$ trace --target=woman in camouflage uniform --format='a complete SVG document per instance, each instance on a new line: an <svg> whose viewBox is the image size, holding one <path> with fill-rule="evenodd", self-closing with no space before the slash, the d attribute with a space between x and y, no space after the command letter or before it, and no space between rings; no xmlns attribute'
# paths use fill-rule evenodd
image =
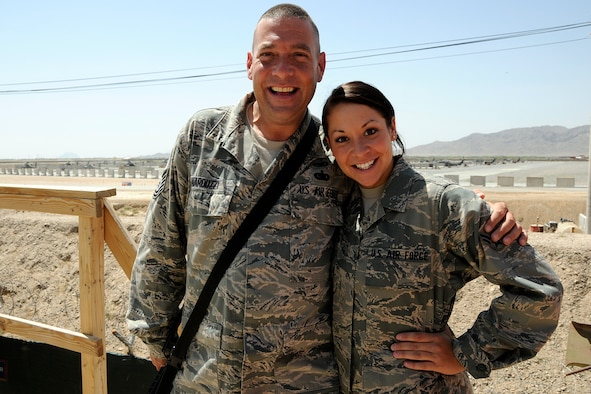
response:
<svg viewBox="0 0 591 394"><path fill-rule="evenodd" d="M413 170L400 154L393 152L394 141L404 153L404 147L396 131L393 107L380 91L363 82L350 82L335 89L325 104L322 120L331 151L343 172L359 184L353 195L337 247L334 281L333 331L342 392L364 392L463 393L472 391L466 371L476 378L488 377L491 371L535 356L557 326L563 286L549 264L529 245L511 244L507 246L494 241L481 229L491 213L488 205L473 192L442 178L428 178ZM454 303L456 292L467 283L481 275L499 286L502 294L491 302L490 308L479 315L471 329L456 338L447 325Z"/></svg>

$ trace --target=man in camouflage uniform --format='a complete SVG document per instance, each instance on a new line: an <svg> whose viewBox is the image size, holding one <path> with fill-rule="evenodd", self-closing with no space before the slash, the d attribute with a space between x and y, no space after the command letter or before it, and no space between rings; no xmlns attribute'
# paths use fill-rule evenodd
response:
<svg viewBox="0 0 591 394"><path fill-rule="evenodd" d="M145 226L131 280L130 308L127 316L130 329L148 345L155 365L162 365L162 346L173 314L184 296L183 322L187 319L214 264L230 238L293 151L312 121L318 131L319 122L308 113L307 107L324 72L325 56L320 51L317 29L307 14L299 8L286 6L268 11L258 23L247 65L249 78L253 80L254 91L233 107L205 110L196 113L180 133L165 174L148 210ZM331 336L331 291L330 272L334 230L342 224L342 205L350 187L346 178L329 161L318 138L299 170L268 215L240 251L220 284L175 382L175 392L213 393L222 392L338 392L338 381Z"/></svg>

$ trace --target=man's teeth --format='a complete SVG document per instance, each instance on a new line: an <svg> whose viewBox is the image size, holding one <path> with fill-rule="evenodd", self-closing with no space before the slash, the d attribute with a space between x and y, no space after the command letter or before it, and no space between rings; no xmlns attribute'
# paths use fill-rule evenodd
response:
<svg viewBox="0 0 591 394"><path fill-rule="evenodd" d="M365 163L357 164L354 166L362 170L366 170L368 169L374 164L375 160L370 161Z"/></svg>
<svg viewBox="0 0 591 394"><path fill-rule="evenodd" d="M294 91L296 89L292 87L272 87L272 89L274 92L281 93L290 93Z"/></svg>

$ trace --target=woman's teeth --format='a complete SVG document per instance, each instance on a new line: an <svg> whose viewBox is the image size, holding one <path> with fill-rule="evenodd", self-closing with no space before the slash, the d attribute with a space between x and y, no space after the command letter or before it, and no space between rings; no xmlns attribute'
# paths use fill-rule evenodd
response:
<svg viewBox="0 0 591 394"><path fill-rule="evenodd" d="M375 160L371 160L371 161L365 163L357 164L356 163L355 167L362 170L366 170L368 169L374 164Z"/></svg>

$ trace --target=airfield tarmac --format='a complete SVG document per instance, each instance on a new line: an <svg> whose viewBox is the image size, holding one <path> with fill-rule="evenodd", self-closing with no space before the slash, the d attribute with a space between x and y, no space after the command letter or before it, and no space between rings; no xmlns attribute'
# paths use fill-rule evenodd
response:
<svg viewBox="0 0 591 394"><path fill-rule="evenodd" d="M443 176L448 175L458 175L460 185L465 186L470 186L470 176L486 176L486 187L497 187L497 178L501 176L514 177L514 187L503 187L504 191L511 191L513 188L516 191L524 191L537 188L526 188L527 177L544 177L544 188L556 187L556 178L575 178L575 188L564 188L564 190L586 188L589 182L589 161L580 161L572 160L570 161L528 161L513 163L501 163L489 165L464 165L448 167L441 166L438 168L416 168L421 172L427 174L431 174Z"/></svg>

